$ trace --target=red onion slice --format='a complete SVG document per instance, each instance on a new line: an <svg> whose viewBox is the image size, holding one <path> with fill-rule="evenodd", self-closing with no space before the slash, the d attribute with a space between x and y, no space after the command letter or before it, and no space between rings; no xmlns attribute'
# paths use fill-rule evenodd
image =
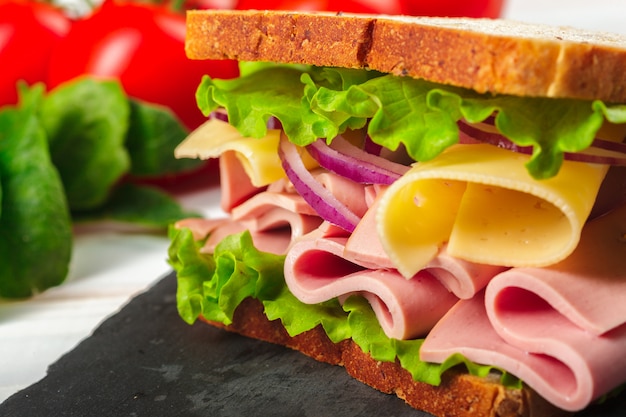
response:
<svg viewBox="0 0 626 417"><path fill-rule="evenodd" d="M564 159L571 161L622 166L626 165L626 144L618 142L614 142L602 139L596 138L589 149L600 149L615 153L614 155L604 154L596 154L581 152L574 153L570 152L564 153ZM499 133L484 131L459 120L458 124L460 131L460 142L470 144L478 142L482 143L486 143L519 153L530 155L533 149L531 146L519 146Z"/></svg>
<svg viewBox="0 0 626 417"><path fill-rule="evenodd" d="M227 111L223 108L219 108L211 112L208 117L209 120L217 120L228 123L229 119ZM268 129L282 129L282 125L279 119L273 116L270 116L266 124Z"/></svg>
<svg viewBox="0 0 626 417"><path fill-rule="evenodd" d="M532 152L532 146L520 146L514 143L509 139L498 133L485 131L461 121L459 121L458 124L460 132L466 136L461 135L461 143L477 143L475 142L491 144L498 147L516 152L530 155Z"/></svg>
<svg viewBox="0 0 626 417"><path fill-rule="evenodd" d="M367 152L353 145L340 135L333 139L332 145L328 146L324 140L319 139L306 147L312 157L323 167L337 174L362 184L379 184L390 185L408 171L409 167L390 161L386 159Z"/></svg>
<svg viewBox="0 0 626 417"><path fill-rule="evenodd" d="M626 144L622 142L615 142L598 138L596 138L592 144L592 147L616 152L626 154Z"/></svg>
<svg viewBox="0 0 626 417"><path fill-rule="evenodd" d="M306 169L296 146L290 142L284 132L281 132L281 136L279 144L279 154L284 171L296 190L304 199L319 215L323 219L352 233L361 219L336 198L333 194L314 178L312 174Z"/></svg>
<svg viewBox="0 0 626 417"><path fill-rule="evenodd" d="M228 115L225 109L220 108L210 113L208 119L212 120L215 119L224 122L228 122Z"/></svg>
<svg viewBox="0 0 626 417"><path fill-rule="evenodd" d="M380 156L381 153L383 149L383 146L376 143L372 140L369 134L366 134L363 150L369 154Z"/></svg>

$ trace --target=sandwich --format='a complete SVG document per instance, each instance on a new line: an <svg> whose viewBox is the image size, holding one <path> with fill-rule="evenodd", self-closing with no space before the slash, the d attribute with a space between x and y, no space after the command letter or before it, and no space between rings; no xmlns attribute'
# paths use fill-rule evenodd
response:
<svg viewBox="0 0 626 417"><path fill-rule="evenodd" d="M317 360L344 367L350 375L380 391L397 395L414 408L439 416L567 416L617 394L626 381L626 238L626 188L623 173L626 127L626 36L489 19L436 18L272 11L188 11L186 50L190 59L233 59L241 62L241 77L233 80L203 79L195 98L208 120L177 146L176 157L219 158L222 216L179 221L170 230L169 262L177 270L179 314L189 324L198 319L233 332L293 348Z"/></svg>

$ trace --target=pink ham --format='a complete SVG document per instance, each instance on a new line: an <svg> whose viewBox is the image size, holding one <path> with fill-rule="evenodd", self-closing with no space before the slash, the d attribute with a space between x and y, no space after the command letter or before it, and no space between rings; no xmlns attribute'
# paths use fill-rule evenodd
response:
<svg viewBox="0 0 626 417"><path fill-rule="evenodd" d="M515 268L499 274L487 285L484 303L478 297L466 303L460 303L440 321L427 338L421 350L422 360L441 362L452 353L459 352L476 362L496 365L518 376L547 399L563 409L574 411L584 408L592 401L620 384L626 372L626 361L621 359L626 349L626 304L623 299L626 292L626 242L623 237L626 226L626 205L590 223L584 228L579 247L567 260L548 268ZM476 316L467 321L470 313ZM479 341L475 334L481 334Z"/></svg>
<svg viewBox="0 0 626 417"><path fill-rule="evenodd" d="M455 302L457 298L440 285L436 279L426 272L421 273L409 281L393 270L383 269L369 269L344 258L345 237L322 237L322 232L316 231L297 241L288 252L285 264L285 280L291 292L304 303L320 303L337 297L341 300L353 294L361 294L369 301L384 331L389 337L399 339L413 338L426 333Z"/></svg>
<svg viewBox="0 0 626 417"><path fill-rule="evenodd" d="M322 219L316 215L315 211L299 195L285 192L266 191L257 194L233 209L231 215L233 220L239 222L252 232L267 232L273 230L286 229L290 230L290 242L317 228L322 223ZM288 245L279 253L285 253L289 245Z"/></svg>
<svg viewBox="0 0 626 417"><path fill-rule="evenodd" d="M236 221L229 218L221 219L194 219L184 220L177 223L175 227L182 228L189 228L192 232L196 240L207 238L205 243L199 252L209 254L214 252L216 246L227 236L249 230L254 244L256 248L262 251L277 254L285 254L292 241L292 233L289 227L280 227L264 230L250 230L249 226L242 222Z"/></svg>
<svg viewBox="0 0 626 417"><path fill-rule="evenodd" d="M358 217L362 217L368 208L366 200L366 186L355 182L333 173L318 169L312 173L317 181L321 183L324 187L332 193L334 197L347 207L351 212L355 213Z"/></svg>
<svg viewBox="0 0 626 417"><path fill-rule="evenodd" d="M179 229L185 228L189 228L194 236L194 240L202 240L220 226L230 221L226 218L213 219L199 218L189 218L176 222L175 227Z"/></svg>
<svg viewBox="0 0 626 417"><path fill-rule="evenodd" d="M295 213L316 216L316 212L306 203L302 197L294 193L270 191L266 191L255 195L231 210L231 217L236 220L251 219L263 214L269 207L280 207L288 211Z"/></svg>
<svg viewBox="0 0 626 417"><path fill-rule="evenodd" d="M548 268L516 268L500 275L490 286L487 293L488 305L493 306L489 310L493 318L500 320L507 316L515 316L520 303L511 304L505 300L511 301L515 293L531 292L546 301L580 327L595 334L601 334L626 323L626 238L626 204L617 209L591 222L584 228L579 245L574 253L564 261Z"/></svg>
<svg viewBox="0 0 626 417"><path fill-rule="evenodd" d="M377 237L376 218L376 213L379 199L373 196L371 191L365 194L368 195L368 200L371 200L371 207L363 216L361 220L351 235L346 242L345 249L345 256L350 258L355 262L368 268L377 269L383 268L396 269L384 250L380 241Z"/></svg>
<svg viewBox="0 0 626 417"><path fill-rule="evenodd" d="M276 254L285 254L293 240L317 228L323 222L299 195L279 190L286 190L284 184L271 187L272 191L263 191L253 196L235 207L231 208L231 218L217 219L189 219L178 223L178 227L189 227L197 240L208 237L201 251L205 253L212 253L219 242L226 236L247 230L251 232L252 238L257 249Z"/></svg>
<svg viewBox="0 0 626 417"><path fill-rule="evenodd" d="M533 343L539 351L530 352L507 342L499 336L486 314L482 292L473 298L458 302L433 329L426 338L420 350L420 358L425 361L440 363L456 352L475 362L493 365L514 374L556 406L569 411L583 410L592 401L619 385L626 371L626 365L622 359L626 346L626 324L602 336L595 336L573 325L565 320L551 320L546 324L530 318L539 332Z"/></svg>
<svg viewBox="0 0 626 417"><path fill-rule="evenodd" d="M254 186L251 182L241 163L237 157L235 151L227 151L222 154L219 159L220 175L221 197L221 207L225 212L229 212L235 207L253 195L263 190Z"/></svg>
<svg viewBox="0 0 626 417"><path fill-rule="evenodd" d="M285 254L293 240L317 228L323 222L315 212L293 188L286 180L279 180L264 189L253 186L234 152L230 151L220 155L220 170L222 189L222 209L231 213L230 218L218 219L191 219L179 222L178 227L189 227L197 240L208 237L201 251L205 253L212 253L219 242L226 236L249 229L254 243L258 250L279 254Z"/></svg>
<svg viewBox="0 0 626 417"><path fill-rule="evenodd" d="M505 267L477 264L449 256L444 246L437 256L429 263L425 269L439 280L443 286L460 298L470 298L485 287L491 278L506 269ZM372 205L346 243L345 254L356 262L369 268L395 268L385 252L377 236L376 219L376 208L378 204L378 199L372 201Z"/></svg>
<svg viewBox="0 0 626 417"><path fill-rule="evenodd" d="M376 190L369 188L365 191L366 201L371 204L351 236L344 231L339 233L325 222L323 227L296 241L288 253L285 265L285 280L290 290L300 301L311 304L323 302L337 297L341 300L352 294L361 294L369 301L385 333L391 338L402 339L414 338L426 333L458 298L448 290L451 289L468 298L484 287L488 281L504 268L473 264L450 257L444 251L424 270L407 280L396 271L377 238L375 220L377 203Z"/></svg>
<svg viewBox="0 0 626 417"><path fill-rule="evenodd" d="M486 286L490 282L493 277L507 269L504 267L479 264L463 260L452 256L448 254L445 245L436 257L428 263L426 270L436 277L447 289L461 299L467 299L472 297Z"/></svg>

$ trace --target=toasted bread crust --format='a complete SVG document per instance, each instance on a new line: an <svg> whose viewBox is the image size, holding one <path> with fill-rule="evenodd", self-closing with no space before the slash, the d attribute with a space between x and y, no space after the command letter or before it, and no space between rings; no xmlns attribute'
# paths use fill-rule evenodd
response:
<svg viewBox="0 0 626 417"><path fill-rule="evenodd" d="M395 16L384 16L268 11L243 11L203 10L188 12L186 52L191 59L225 59L295 63L352 68L365 68L473 89L479 92L516 95L586 99L599 99L609 102L626 102L626 36L500 20L457 18L453 19Z"/></svg>
<svg viewBox="0 0 626 417"><path fill-rule="evenodd" d="M346 340L336 344L331 341L320 326L294 337L289 336L279 320L269 321L264 313L262 304L257 299L247 298L236 309L232 324L228 326L208 321L209 324L249 337L285 346L301 352L321 362L343 366L352 377L382 392L396 395L407 402L410 406L437 416L460 417L490 416L497 417L551 417L566 416L570 414L556 408L548 403L529 388L518 389L506 388L499 383L497 374L483 378L470 375L460 370L451 370L446 373L441 384L437 386L415 381L408 371L404 370L397 362L380 362L365 353L351 340Z"/></svg>

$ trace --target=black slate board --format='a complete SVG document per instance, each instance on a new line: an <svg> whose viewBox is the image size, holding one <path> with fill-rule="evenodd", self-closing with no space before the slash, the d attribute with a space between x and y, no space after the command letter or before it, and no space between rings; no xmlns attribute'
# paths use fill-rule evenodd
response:
<svg viewBox="0 0 626 417"><path fill-rule="evenodd" d="M178 317L175 305L175 275L170 273L145 293L134 298L117 314L107 319L86 339L50 367L45 378L5 400L0 406L0 416L8 417L69 416L219 416L322 416L339 415L343 417L362 416L401 416L424 417L429 415L412 409L395 396L380 393L354 380L340 367L320 363L292 350L232 334L201 323L188 326ZM607 406L587 411L583 416L614 417L626 415L626 397Z"/></svg>

